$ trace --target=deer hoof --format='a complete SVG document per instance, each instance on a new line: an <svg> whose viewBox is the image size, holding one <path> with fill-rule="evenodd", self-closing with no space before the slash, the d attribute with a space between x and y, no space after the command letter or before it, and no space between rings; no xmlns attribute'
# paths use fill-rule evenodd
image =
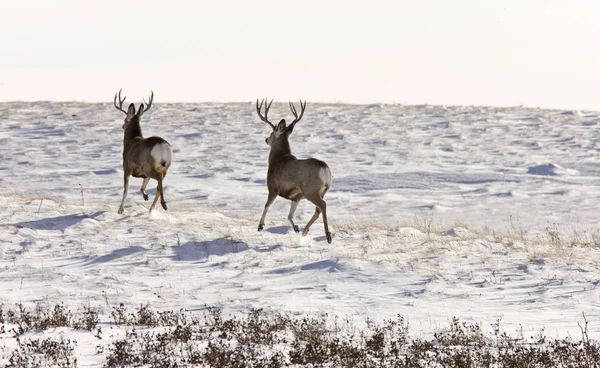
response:
<svg viewBox="0 0 600 368"><path fill-rule="evenodd" d="M119 214L123 214L124 210L123 208L119 208L117 212Z"/></svg>
<svg viewBox="0 0 600 368"><path fill-rule="evenodd" d="M161 205L165 211L167 210L167 206L166 202L161 202Z"/></svg>
<svg viewBox="0 0 600 368"><path fill-rule="evenodd" d="M144 200L147 201L148 201L149 198L147 194L146 193L142 193L143 195Z"/></svg>
<svg viewBox="0 0 600 368"><path fill-rule="evenodd" d="M332 240L332 236L330 232L327 232L326 234L326 238L328 243L331 244Z"/></svg>
<svg viewBox="0 0 600 368"><path fill-rule="evenodd" d="M258 231L259 231L263 230L264 226L264 224L259 224L258 227Z"/></svg>
<svg viewBox="0 0 600 368"><path fill-rule="evenodd" d="M306 236L308 234L308 230L306 227L302 233L303 236Z"/></svg>
<svg viewBox="0 0 600 368"><path fill-rule="evenodd" d="M297 225L294 225L293 228L296 233L299 233L299 229Z"/></svg>

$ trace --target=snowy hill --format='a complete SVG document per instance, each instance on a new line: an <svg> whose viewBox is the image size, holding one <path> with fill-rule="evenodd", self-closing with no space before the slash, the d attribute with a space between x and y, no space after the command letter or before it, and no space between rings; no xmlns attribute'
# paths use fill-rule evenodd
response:
<svg viewBox="0 0 600 368"><path fill-rule="evenodd" d="M600 193L600 135L598 114L535 109L382 105L327 105L308 102L307 111L290 138L292 152L299 158L316 157L330 164L334 188L325 196L334 243L326 243L320 219L306 238L293 232L286 218L291 203L279 197L269 210L265 230L257 232L258 221L267 197L266 181L269 128L257 118L253 103L162 104L157 100L140 124L145 136L159 135L172 143L174 159L164 183L168 212L158 208L148 216L148 204L138 192L141 180L132 178L124 215L116 214L122 191L121 149L123 116L109 104L22 102L0 103L0 304L62 303L75 308L85 305L103 308L106 316L119 303L132 307L147 304L158 309L200 311L211 305L236 314L258 307L298 314L326 312L359 320L391 318L399 314L409 319L413 333L429 336L455 317L488 325L501 318L507 330L545 331L559 336L578 335L582 312L590 319L590 336L600 337L598 197ZM301 230L315 209L308 201L302 201L295 215ZM292 117L285 103L273 103L272 120ZM93 348L80 347L80 362L93 365ZM155 182L150 181L149 193L152 198Z"/></svg>

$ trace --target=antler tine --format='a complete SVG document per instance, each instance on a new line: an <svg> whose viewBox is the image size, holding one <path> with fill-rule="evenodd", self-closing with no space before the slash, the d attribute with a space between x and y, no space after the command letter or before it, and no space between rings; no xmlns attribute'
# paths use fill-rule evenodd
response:
<svg viewBox="0 0 600 368"><path fill-rule="evenodd" d="M306 106L306 101L303 103L301 99L299 99L301 108L300 116L298 117L297 111L294 105L291 101L289 103L291 111L295 118L293 122L291 123L296 123L302 119Z"/></svg>
<svg viewBox="0 0 600 368"><path fill-rule="evenodd" d="M259 106L259 100L257 98L256 105L257 113L262 121L268 124L272 127L273 131L277 128L270 122L269 123L267 116L268 116L268 112L273 101L273 98L269 103L266 97L263 101L262 99ZM265 112L264 116L262 115L260 110L262 109L263 103L265 103ZM267 101L267 103L264 102Z"/></svg>
<svg viewBox="0 0 600 368"><path fill-rule="evenodd" d="M149 100L149 101L147 104L143 98L143 102L146 103L146 107L144 108L144 112L148 111L150 108L152 104L153 100L153 92L151 89L151 94Z"/></svg>
<svg viewBox="0 0 600 368"><path fill-rule="evenodd" d="M115 94L114 103L115 108L124 113L127 114L127 111L123 110L122 106L126 99L126 97L125 96L122 100L121 97L121 93L122 89L120 89L118 93ZM118 107L117 105L117 98L118 96L119 103Z"/></svg>

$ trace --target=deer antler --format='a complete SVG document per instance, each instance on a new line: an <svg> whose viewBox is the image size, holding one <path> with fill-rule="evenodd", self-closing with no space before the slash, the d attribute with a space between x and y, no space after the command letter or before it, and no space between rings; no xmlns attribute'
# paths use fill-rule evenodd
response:
<svg viewBox="0 0 600 368"><path fill-rule="evenodd" d="M300 116L298 117L296 109L292 102L289 102L290 108L295 118L292 124L294 124L301 120L303 116L306 106L306 101L304 101L304 104L300 98L300 103L301 109Z"/></svg>
<svg viewBox="0 0 600 368"><path fill-rule="evenodd" d="M270 102L265 103L265 112L264 116L262 115L260 111L262 107L264 102L267 101L266 97L263 101L262 99L259 106L259 104L258 98L256 104L257 113L262 121L268 124L272 127L273 130L277 129L276 128L272 123L268 121L267 117L269 109L273 101L272 99Z"/></svg>
<svg viewBox="0 0 600 368"><path fill-rule="evenodd" d="M153 100L153 92L151 89L151 94L149 100L149 101L147 104L143 98L143 102L146 103L146 107L144 108L144 112L148 111L150 108L152 104Z"/></svg>
<svg viewBox="0 0 600 368"><path fill-rule="evenodd" d="M122 89L120 89L118 93L115 94L114 100L114 104L115 108L121 111L127 115L127 111L123 110L122 106L126 99L126 97L125 96L122 100L121 97L121 93ZM118 95L119 104L117 107L117 97Z"/></svg>

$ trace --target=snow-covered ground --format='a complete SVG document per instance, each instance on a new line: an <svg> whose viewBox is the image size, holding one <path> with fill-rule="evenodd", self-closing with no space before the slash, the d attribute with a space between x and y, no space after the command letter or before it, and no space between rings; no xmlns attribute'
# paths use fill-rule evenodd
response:
<svg viewBox="0 0 600 368"><path fill-rule="evenodd" d="M314 224L306 238L293 232L287 220L290 202L279 198L269 210L265 230L256 230L267 195L266 175L269 147L263 142L271 129L257 118L254 103L161 104L159 99L142 120L144 136L159 135L171 142L175 158L164 183L168 212L159 207L148 216L149 205L138 192L141 180L132 178L124 215L116 214L122 193L121 147L123 114L107 104L28 102L0 103L0 304L62 303L76 310L83 304L104 309L103 320L118 303L134 308L146 303L158 309L200 311L212 305L234 314L258 307L298 314L326 312L360 321L368 317L377 321L402 315L409 321L411 334L428 336L447 326L451 317L482 324L486 328L499 319L509 334L521 330L527 335L543 328L548 336L579 336L584 312L589 322L589 337L600 338L600 233L598 201L600 194L600 117L597 113L515 108L311 104L290 138L293 153L300 158L315 157L328 162L333 174L333 189L325 196L334 243L326 243L321 220ZM272 121L291 117L287 104L275 101L269 114ZM79 364L94 365L93 346L78 344ZM303 200L296 213L301 230L315 209Z"/></svg>

